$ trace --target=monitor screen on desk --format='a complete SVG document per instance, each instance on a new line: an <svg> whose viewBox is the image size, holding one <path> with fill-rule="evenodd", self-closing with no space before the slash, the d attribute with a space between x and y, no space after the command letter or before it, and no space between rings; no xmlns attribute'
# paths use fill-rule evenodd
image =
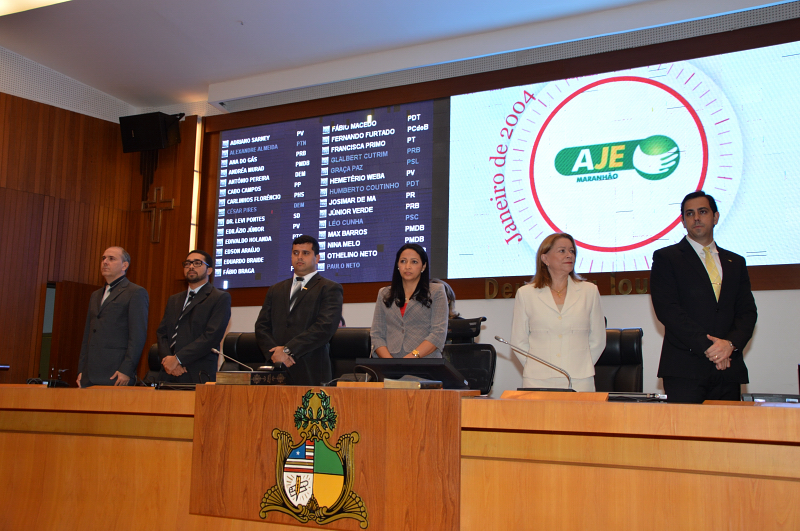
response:
<svg viewBox="0 0 800 531"><path fill-rule="evenodd" d="M355 370L365 370L371 374L374 372L380 382L385 378L399 379L406 375L410 375L429 380L441 381L444 389L468 389L468 383L461 373L446 360L442 358L357 358Z"/></svg>

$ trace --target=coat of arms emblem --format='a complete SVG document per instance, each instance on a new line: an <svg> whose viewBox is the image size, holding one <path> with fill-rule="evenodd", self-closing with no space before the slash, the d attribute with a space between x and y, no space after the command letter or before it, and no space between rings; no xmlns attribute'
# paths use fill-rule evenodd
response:
<svg viewBox="0 0 800 531"><path fill-rule="evenodd" d="M260 516L263 520L269 511L278 511L291 516L303 523L313 521L319 524L326 524L342 518L352 518L360 521L359 526L363 529L368 527L367 511L359 495L351 490L354 479L354 446L359 440L359 434L355 432L341 435L335 445L331 445L330 440L337 423L337 413L330 403L330 397L323 389L316 393L310 390L302 397L302 405L298 407L294 415L295 426L299 433L300 440L296 443L289 433L275 428L271 436L277 441L276 484L267 491L262 498Z"/></svg>

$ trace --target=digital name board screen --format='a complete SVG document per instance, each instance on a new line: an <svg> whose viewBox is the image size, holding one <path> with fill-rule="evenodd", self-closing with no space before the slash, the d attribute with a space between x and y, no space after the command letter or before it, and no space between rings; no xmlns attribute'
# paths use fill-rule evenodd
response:
<svg viewBox="0 0 800 531"><path fill-rule="evenodd" d="M428 249L431 236L433 143L433 100L222 132L215 256L216 277L223 288L269 286L291 275L291 250L293 238L303 234L314 236L320 243L319 270L338 283L386 281L391 278L396 251L405 243L417 243Z"/></svg>

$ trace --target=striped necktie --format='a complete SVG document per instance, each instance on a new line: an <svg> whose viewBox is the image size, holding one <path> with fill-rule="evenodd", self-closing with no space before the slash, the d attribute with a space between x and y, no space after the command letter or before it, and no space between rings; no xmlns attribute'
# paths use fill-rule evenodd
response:
<svg viewBox="0 0 800 531"><path fill-rule="evenodd" d="M721 278L709 246L704 246L703 250L705 254L705 266L712 284L716 300L719 300L721 289Z"/></svg>
<svg viewBox="0 0 800 531"><path fill-rule="evenodd" d="M175 329L171 338L170 349L174 355L174 347L176 343L177 339L178 328L180 324L182 318L186 309L190 304L196 294L194 291L190 291L183 307L180 315L176 324Z"/></svg>
<svg viewBox="0 0 800 531"><path fill-rule="evenodd" d="M291 293L289 310L291 311L299 294L301 291L303 285L304 277L296 277L296 281Z"/></svg>

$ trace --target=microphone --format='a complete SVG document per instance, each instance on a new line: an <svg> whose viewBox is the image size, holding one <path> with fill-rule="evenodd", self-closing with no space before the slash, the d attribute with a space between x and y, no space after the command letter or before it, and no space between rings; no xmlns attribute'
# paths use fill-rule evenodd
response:
<svg viewBox="0 0 800 531"><path fill-rule="evenodd" d="M249 371L254 372L254 369L245 364L244 364L233 358L222 353L218 350L214 348L211 348L212 352L218 355L222 356L226 359L246 368Z"/></svg>
<svg viewBox="0 0 800 531"><path fill-rule="evenodd" d="M495 339L500 342L506 344L524 356L537 361L565 375L568 379L568 390L573 391L571 378L569 374L563 369L554 365L515 346L511 344L507 341L499 336L495 336Z"/></svg>
<svg viewBox="0 0 800 531"><path fill-rule="evenodd" d="M0 365L0 370L10 370L10 365Z"/></svg>

